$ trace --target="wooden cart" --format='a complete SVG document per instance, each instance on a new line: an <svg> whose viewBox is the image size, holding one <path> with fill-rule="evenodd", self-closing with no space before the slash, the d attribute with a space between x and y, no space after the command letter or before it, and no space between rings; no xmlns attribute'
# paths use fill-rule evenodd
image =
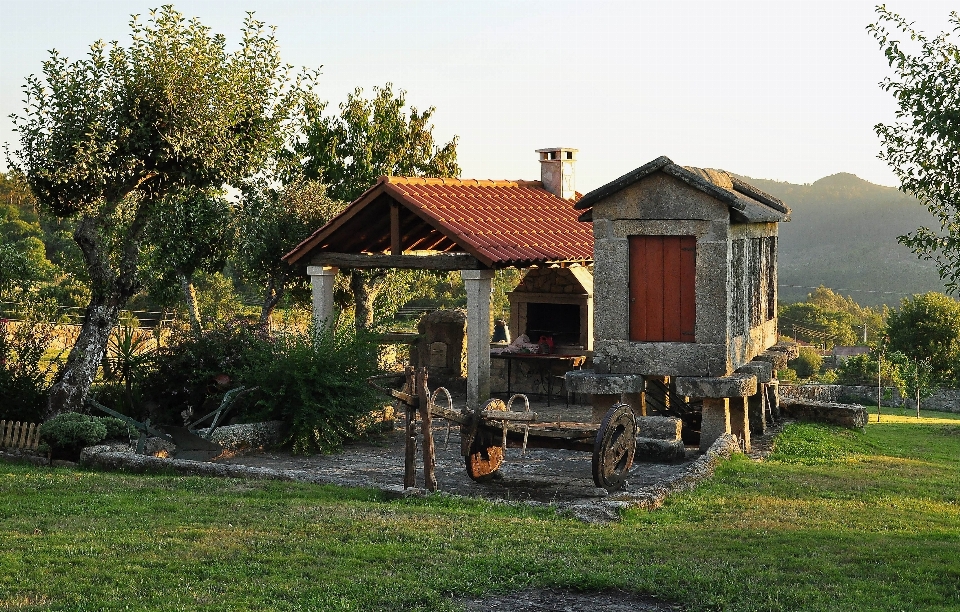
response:
<svg viewBox="0 0 960 612"><path fill-rule="evenodd" d="M605 415L601 423L555 422L539 421L536 413L531 411L526 396L519 394L513 395L507 403L499 399L491 399L475 411L465 408L461 410L454 409L452 399L446 389L440 388L431 394L424 383L419 395L382 387L370 379L373 386L406 404L409 422L414 411L409 409L420 405L421 394L427 398L426 407L430 416L443 418L450 424L460 425L461 453L464 458L468 475L475 481L483 481L495 477L503 463L506 448L546 448L593 452L592 472L595 484L612 492L624 486L633 461L636 445L637 427L632 408L625 404L614 405ZM518 401L523 403L525 409L517 412L511 408ZM439 405L436 400L444 394L446 406Z"/></svg>

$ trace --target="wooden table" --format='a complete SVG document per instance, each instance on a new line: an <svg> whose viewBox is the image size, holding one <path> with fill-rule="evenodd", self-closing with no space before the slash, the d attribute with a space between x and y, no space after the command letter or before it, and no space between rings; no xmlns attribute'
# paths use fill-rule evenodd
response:
<svg viewBox="0 0 960 612"><path fill-rule="evenodd" d="M580 369L585 362L587 355L558 355L550 354L546 355L529 353L491 353L491 359L503 359L507 361L507 394L512 396L512 362L517 361L525 362L535 366L540 377L541 387L545 377L547 390L547 404L549 407L552 395L552 377L550 373L555 364L566 364L566 371Z"/></svg>

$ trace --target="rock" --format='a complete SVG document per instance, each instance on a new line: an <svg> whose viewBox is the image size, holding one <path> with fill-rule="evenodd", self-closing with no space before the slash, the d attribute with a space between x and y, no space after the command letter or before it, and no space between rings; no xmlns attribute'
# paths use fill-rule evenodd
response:
<svg viewBox="0 0 960 612"><path fill-rule="evenodd" d="M811 401L798 402L790 400L781 400L780 408L782 413L797 420L826 423L840 426L851 429L864 429L867 422L867 412L865 407L858 405Z"/></svg>
<svg viewBox="0 0 960 612"><path fill-rule="evenodd" d="M682 461L685 457L685 447L681 439L669 440L642 437L638 437L636 443L635 461L665 461L669 462L676 461Z"/></svg>
<svg viewBox="0 0 960 612"><path fill-rule="evenodd" d="M638 429L638 435L648 438L670 441L681 440L682 423L681 419L674 417L652 416L642 416L636 418Z"/></svg>

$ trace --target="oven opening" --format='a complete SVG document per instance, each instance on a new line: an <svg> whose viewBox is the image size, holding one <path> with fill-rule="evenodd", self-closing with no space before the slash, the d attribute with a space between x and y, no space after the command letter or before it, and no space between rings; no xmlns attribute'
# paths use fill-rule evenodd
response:
<svg viewBox="0 0 960 612"><path fill-rule="evenodd" d="M552 336L555 344L560 345L579 345L581 340L580 313L580 304L571 304L533 303L527 303L527 335L534 343L542 336Z"/></svg>

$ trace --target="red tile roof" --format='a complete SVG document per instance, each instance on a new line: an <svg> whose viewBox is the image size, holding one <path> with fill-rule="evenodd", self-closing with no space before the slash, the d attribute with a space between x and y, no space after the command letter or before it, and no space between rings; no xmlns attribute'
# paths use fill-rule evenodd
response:
<svg viewBox="0 0 960 612"><path fill-rule="evenodd" d="M593 257L592 224L580 222L573 202L562 199L545 190L540 181L503 181L406 177L383 177L340 214L285 256L285 260L292 264L312 251L383 253L390 247L389 209L384 202L385 196L409 211L402 219L405 250L428 247L447 252L466 251L489 267L526 266L551 262L590 261Z"/></svg>

